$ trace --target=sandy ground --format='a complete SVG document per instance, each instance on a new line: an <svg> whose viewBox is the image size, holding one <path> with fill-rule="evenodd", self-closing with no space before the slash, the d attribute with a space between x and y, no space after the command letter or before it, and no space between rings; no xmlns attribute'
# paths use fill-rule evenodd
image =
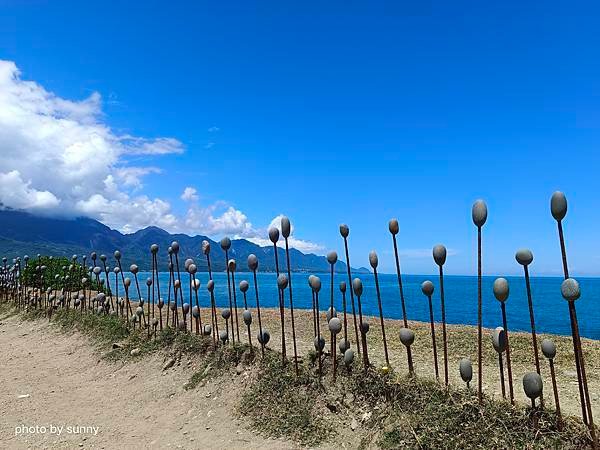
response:
<svg viewBox="0 0 600 450"><path fill-rule="evenodd" d="M183 386L194 372L196 361L185 359L171 369L163 371L164 355L155 355L135 362L111 363L104 360L85 338L77 334L65 335L58 332L44 320L23 323L15 316L1 319L0 329L3 363L0 367L0 416L0 448L146 448L294 448L293 444L280 440L265 439L247 430L235 414L237 399L249 379L249 374L233 371L191 391L184 391ZM564 414L579 415L580 411L575 369L570 338L551 335L558 347L556 362L561 404ZM458 361L463 357L472 357L475 374L472 386L476 386L476 329L464 326L448 326L450 384L464 386L458 375ZM525 402L521 381L524 372L535 370L530 335L525 333L511 333L514 391L518 402ZM421 377L434 377L431 337L428 323L410 322L417 335L413 349L416 373ZM589 385L596 422L600 421L600 341L583 340ZM484 330L484 390L489 395L501 398L497 358L490 344L490 330ZM385 323L391 367L400 373L407 372L406 352L397 335L402 322L387 319ZM296 332L299 354L304 355L310 350L313 336L311 311L296 311ZM381 368L385 361L378 319L370 318L371 330L368 335L369 353L372 363ZM263 325L272 333L270 348L281 350L281 328L278 311L263 309ZM540 354L546 402L552 406L553 398L548 365ZM436 324L440 378L444 374L441 325ZM288 358L293 356L290 314L286 311L286 346ZM97 427L78 434L68 433L67 426ZM351 448L359 436L352 436L337 443ZM65 427L61 435L49 432L50 425ZM240 338L246 343L247 335L240 316ZM21 429L22 426L47 426L47 431ZM320 323L329 348L324 313ZM258 330L257 319L254 311L253 343ZM209 311L203 309L202 316L208 319ZM352 341L354 331L350 326L348 333Z"/></svg>
<svg viewBox="0 0 600 450"><path fill-rule="evenodd" d="M215 448L249 448L272 449L293 448L293 445L277 440L266 440L243 428L238 419L234 419L235 396L244 385L245 375L230 374L191 391L182 389L193 371L194 362L181 361L181 365L162 371L163 357L158 355L125 365L105 362L84 337L77 334L67 336L59 334L43 321L27 322L12 317L2 320L0 327L0 344L2 348L2 363L0 367L0 417L0 448L14 449L29 448ZM68 433L68 426L97 427L97 432L92 429L73 430L81 433ZM64 427L60 436L50 429L51 425ZM42 429L21 430L22 426L31 427L47 427L44 434ZM228 389L233 382L238 389Z"/></svg>

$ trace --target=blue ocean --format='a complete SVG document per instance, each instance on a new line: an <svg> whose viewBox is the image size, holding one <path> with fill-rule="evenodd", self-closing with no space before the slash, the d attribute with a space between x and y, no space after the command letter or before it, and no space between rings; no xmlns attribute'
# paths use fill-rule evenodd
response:
<svg viewBox="0 0 600 450"><path fill-rule="evenodd" d="M570 323L567 303L560 295L561 277L531 277L531 285L537 331L570 336ZM447 323L477 325L477 276L445 276L444 281ZM600 340L600 278L578 278L582 294L576 304L581 336ZM429 321L428 303L420 288L421 283L427 279L433 281L436 289L433 296L435 321L441 321L438 277L414 275L403 275L403 283L408 320ZM506 303L508 327L512 331L530 331L530 323L524 277L507 277L510 285L510 296ZM379 280L384 316L400 320L402 312L396 274L379 274ZM483 277L482 283L483 295L483 323L485 327L502 326L500 305L493 295L492 286L496 277ZM312 296L307 273L293 273L292 280L294 307L308 309L312 308ZM261 307L278 307L276 277L275 273L257 273ZM363 314L378 315L377 299L373 274L360 274L365 290L362 298ZM215 296L218 308L229 306L227 277L226 273L214 273L213 277L215 282ZM241 280L249 281L248 301L250 309L255 307L254 287L251 273L236 272L235 277L238 300L238 307L243 307L243 298L238 286ZM330 303L330 274L318 274L322 282L320 297L320 308L326 310ZM209 273L200 273L196 276L201 282L198 298L202 306L209 306L210 298L206 286ZM342 296L338 286L341 281L348 281L346 274L334 274L334 305L341 311ZM166 303L169 278L168 272L161 272L159 281L162 296ZM151 274L139 272L138 276L142 298L147 298L147 289L145 281ZM189 302L189 274L181 272L184 297ZM134 282L129 295L134 299L138 297ZM110 274L110 283L114 290L114 275ZM119 283L119 294L124 295L121 282ZM289 306L289 298L286 292L286 306ZM125 275L133 278L129 272ZM347 300L351 299L347 291Z"/></svg>

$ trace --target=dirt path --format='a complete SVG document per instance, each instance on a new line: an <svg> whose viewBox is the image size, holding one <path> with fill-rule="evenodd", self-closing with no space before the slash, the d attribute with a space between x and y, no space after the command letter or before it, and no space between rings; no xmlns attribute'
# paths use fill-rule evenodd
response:
<svg viewBox="0 0 600 450"><path fill-rule="evenodd" d="M67 336L57 332L44 321L22 322L15 317L2 319L0 326L0 341L2 360L0 367L0 448L170 448L248 448L273 449L292 448L290 444L279 440L266 440L243 428L232 412L239 389L230 389L228 385L233 382L240 388L244 385L245 374L226 376L191 391L185 391L183 387L193 370L184 370L189 361L182 360L181 365L162 371L163 357L157 355L135 363L109 363L102 360L87 339L77 334ZM63 427L61 436L50 426ZM23 427L41 427L27 431ZM85 428L67 430L68 426Z"/></svg>

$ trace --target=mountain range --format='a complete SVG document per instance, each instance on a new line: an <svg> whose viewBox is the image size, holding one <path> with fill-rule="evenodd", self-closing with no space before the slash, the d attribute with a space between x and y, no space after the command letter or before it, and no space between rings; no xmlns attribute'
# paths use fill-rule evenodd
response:
<svg viewBox="0 0 600 450"><path fill-rule="evenodd" d="M38 254L58 256L88 255L94 250L98 255L106 254L110 265L115 265L113 254L116 249L121 250L123 267L128 268L130 264L135 263L143 270L150 270L151 261L149 247L155 243L159 245L159 270L168 270L168 258L167 249L174 240L180 243L180 266L188 258L192 258L200 271L207 271L206 257L201 252L201 244L204 239L211 243L211 265L213 271L226 271L225 254L218 242L202 235L190 236L183 234L171 234L160 228L151 226L129 234L124 234L107 226L96 220L83 217L72 219L41 217L25 212L13 210L0 210L0 256L6 256L10 259L20 256L28 255L32 257ZM262 247L244 239L234 239L228 254L229 258L236 259L239 271L248 271L246 263L248 255L253 253L259 258L259 271L275 272L275 254L272 246ZM329 272L330 266L325 256L303 253L296 249L290 248L290 270L297 272ZM285 250L278 247L279 267L281 271L287 271ZM345 262L338 261L335 267L336 272L344 273L347 271ZM369 273L368 269L363 267L351 270L355 273Z"/></svg>

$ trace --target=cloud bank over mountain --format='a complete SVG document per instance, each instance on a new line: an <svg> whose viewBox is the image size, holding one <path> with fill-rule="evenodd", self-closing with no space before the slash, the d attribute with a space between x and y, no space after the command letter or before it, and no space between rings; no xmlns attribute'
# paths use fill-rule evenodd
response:
<svg viewBox="0 0 600 450"><path fill-rule="evenodd" d="M109 126L102 110L102 96L96 92L82 100L68 100L48 91L38 83L23 79L15 62L0 60L0 203L2 207L28 211L39 215L68 217L83 216L97 219L111 227L129 233L153 224L171 232L197 233L218 237L226 234L263 243L267 227L254 227L245 213L223 200L208 205L200 204L200 196L194 187L189 186L184 189L180 199L186 206L185 214L178 215L168 200L144 194L144 177L161 172L159 159L165 155L185 153L185 144L172 137L144 137L118 133ZM292 238L289 244L303 251L321 251L322 247L314 243ZM151 161L148 166L130 161Z"/></svg>

